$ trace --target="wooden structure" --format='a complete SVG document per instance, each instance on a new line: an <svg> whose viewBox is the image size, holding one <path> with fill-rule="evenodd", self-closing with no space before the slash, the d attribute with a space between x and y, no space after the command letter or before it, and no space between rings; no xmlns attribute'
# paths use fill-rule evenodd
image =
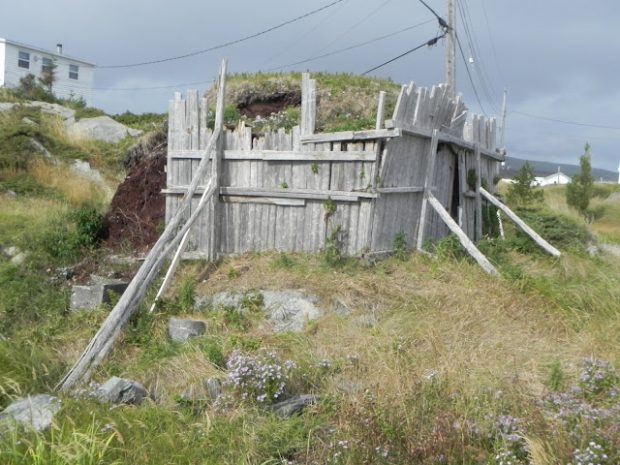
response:
<svg viewBox="0 0 620 465"><path fill-rule="evenodd" d="M383 112L384 93L379 98L376 129L364 131L315 134L316 83L305 73L302 79L301 125L288 132L282 130L254 136L250 127L240 126L235 130L224 132L220 146L222 165L216 189L218 199L201 213L190 236L186 255L213 259L223 254L268 250L318 252L330 241L336 241L343 253L350 255L391 251L396 234L403 233L409 246L420 248L425 241L433 242L449 234L450 229L434 207L427 208L427 194L432 194L473 242L482 236L480 185L491 186L504 157L495 150L495 120L476 116L466 125L467 111L460 99L451 100L447 87L419 88L412 84L402 88L392 119L384 123ZM170 104L166 200L167 220L173 217L179 202L194 178L197 166L206 155L205 148L213 134L207 127L208 102L191 90L184 99L179 93ZM201 191L199 187L191 204L194 211Z"/></svg>
<svg viewBox="0 0 620 465"><path fill-rule="evenodd" d="M194 254L213 259L222 254L258 250L317 251L333 240L347 254L376 253L391 250L396 234L404 233L411 247L421 248L425 240L434 241L453 231L466 249L490 275L498 272L471 241L481 237L481 207L483 197L501 209L549 253L558 256L560 252L548 244L482 186L484 179L489 187L502 157L495 150L495 121L474 117L470 129L465 125L467 114L461 101L449 99L446 87L417 88L412 84L402 89L392 120L383 122L384 93L380 93L376 129L367 131L315 134L316 84L306 74L302 79L302 124L288 133L281 131L254 138L250 129L242 126L235 132L224 132L223 124L226 66L224 61L219 75L214 130L207 129L207 102L191 91L184 101L178 93L170 105L167 204L167 225L126 290L78 359L55 388L65 390L87 380L111 350L115 341L169 256L176 252L156 299L162 294L185 247L189 245Z"/></svg>

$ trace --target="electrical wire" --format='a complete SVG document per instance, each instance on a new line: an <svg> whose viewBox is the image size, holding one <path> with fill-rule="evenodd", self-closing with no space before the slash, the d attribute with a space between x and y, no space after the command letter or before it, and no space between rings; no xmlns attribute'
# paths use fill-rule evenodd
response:
<svg viewBox="0 0 620 465"><path fill-rule="evenodd" d="M438 21L440 26L443 30L445 32L449 31L451 28L443 18L437 14L435 10L428 5L424 0L418 0L421 4L425 6L436 18Z"/></svg>
<svg viewBox="0 0 620 465"><path fill-rule="evenodd" d="M488 115L482 103L478 92L475 85L464 54L461 42L459 37L455 31L455 35L460 52L462 58L465 66L466 71L474 93L478 103L483 113L487 116Z"/></svg>
<svg viewBox="0 0 620 465"><path fill-rule="evenodd" d="M615 126L601 125L589 123L566 120L553 118L514 110L510 111L511 114L516 114L532 118L553 122L570 125L602 129L613 130L620 130L620 126Z"/></svg>
<svg viewBox="0 0 620 465"><path fill-rule="evenodd" d="M389 60L368 70L361 74L363 76L369 74L369 73L389 64L397 60L426 46L431 46L435 45L438 41L447 35L447 32L444 32L440 35L438 35L432 39L417 46Z"/></svg>
<svg viewBox="0 0 620 465"><path fill-rule="evenodd" d="M274 71L293 66L310 62L358 48L369 44L374 43L430 23L434 20L429 20L401 29L397 31L374 38L348 47L317 56L269 69L265 71ZM149 87L114 88L95 88L92 90L101 91L128 91L151 90L158 90L174 88L180 88L189 86L200 85L213 82L214 78L209 80L200 81Z"/></svg>
<svg viewBox="0 0 620 465"><path fill-rule="evenodd" d="M278 24L274 26L256 33L217 45L201 50L177 56L160 59L129 64L109 65L98 66L99 69L112 69L136 67L155 64L177 60L195 56L238 44L263 35L318 13L346 0L336 0L324 6Z"/></svg>
<svg viewBox="0 0 620 465"><path fill-rule="evenodd" d="M421 23L416 24L391 33L368 40L345 48L340 49L320 55L314 56L306 59L269 69L266 71L274 71L293 66L306 63L327 57L351 50L373 43L386 39L429 23L434 21L432 20L428 20Z"/></svg>

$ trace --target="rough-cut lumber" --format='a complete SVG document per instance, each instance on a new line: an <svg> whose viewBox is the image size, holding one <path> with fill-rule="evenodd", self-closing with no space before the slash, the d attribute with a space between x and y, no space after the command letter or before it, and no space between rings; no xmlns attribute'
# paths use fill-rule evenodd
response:
<svg viewBox="0 0 620 465"><path fill-rule="evenodd" d="M302 79L301 90L302 94L301 111L301 135L309 135L313 134L315 130L316 108L316 81L310 78L309 73L302 73Z"/></svg>
<svg viewBox="0 0 620 465"><path fill-rule="evenodd" d="M382 129L378 130L349 131L319 134L307 135L301 135L301 142L305 144L312 143L334 142L351 141L360 141L376 139L381 139L397 137L401 135L400 129Z"/></svg>
<svg viewBox="0 0 620 465"><path fill-rule="evenodd" d="M407 186L409 187L404 187L382 188L377 188L376 191L381 194L389 194L412 193L416 193L425 191L423 186Z"/></svg>
<svg viewBox="0 0 620 465"><path fill-rule="evenodd" d="M424 180L423 192L424 192L421 206L417 236L416 246L417 250L423 250L424 233L426 226L426 214L428 198L431 194L430 187L433 181L434 170L438 146L438 130L434 129L432 136L430 149L427 158L427 163L426 172Z"/></svg>
<svg viewBox="0 0 620 465"><path fill-rule="evenodd" d="M157 303L168 287L177 268L188 241L190 232L189 230L184 234L180 243L168 269L157 293L155 297L152 305L149 310L149 313L152 313L156 307Z"/></svg>
<svg viewBox="0 0 620 465"><path fill-rule="evenodd" d="M345 152L327 151L273 150L224 150L223 156L223 160L253 160L276 161L358 161L371 162L376 160L376 153L373 151L349 151ZM172 159L203 159L205 155L205 150L169 150L169 157Z"/></svg>
<svg viewBox="0 0 620 465"><path fill-rule="evenodd" d="M518 217L512 210L483 188L479 190L485 198L503 212L542 248L553 256L557 257L561 256L561 252L550 244Z"/></svg>
<svg viewBox="0 0 620 465"><path fill-rule="evenodd" d="M482 217L481 183L482 179L481 158L480 147L477 142L474 146L474 154L476 166L476 183L475 187L476 199L476 217L475 240L478 241L482 239L483 232Z"/></svg>
<svg viewBox="0 0 620 465"><path fill-rule="evenodd" d="M431 193L428 196L428 202L438 214L448 227L457 237L462 245L466 250L487 273L495 276L499 276L498 272L484 255L479 250L458 225L435 197Z"/></svg>
<svg viewBox="0 0 620 465"><path fill-rule="evenodd" d="M383 129L384 125L385 117L385 103L386 91L380 91L378 99L378 104L375 129L379 130Z"/></svg>
<svg viewBox="0 0 620 465"><path fill-rule="evenodd" d="M205 158L201 160L186 196L182 200L177 211L171 219L164 231L149 253L132 281L89 344L73 366L56 387L61 390L68 390L79 382L87 380L93 370L110 351L122 328L136 309L137 305L144 295L148 286L159 270L166 256L166 249L170 250L172 243L176 246L185 232L177 232L178 227L182 224L184 216L191 203L193 195L207 169L209 160ZM214 134L207 147L208 151L213 149L221 134L223 119L224 86L226 71L226 61L221 65L218 95L218 101Z"/></svg>

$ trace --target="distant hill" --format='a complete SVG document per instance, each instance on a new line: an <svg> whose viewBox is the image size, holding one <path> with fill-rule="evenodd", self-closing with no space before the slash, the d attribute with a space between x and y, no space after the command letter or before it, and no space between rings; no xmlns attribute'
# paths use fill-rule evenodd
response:
<svg viewBox="0 0 620 465"><path fill-rule="evenodd" d="M559 167L561 172L569 176L572 176L580 171L580 165L564 164L560 164L552 162L533 161L528 160L533 169L536 176L545 176L557 172ZM526 160L507 156L506 158L505 165L501 168L500 175L506 178L510 178L514 176L524 164ZM592 173L596 181L606 181L617 182L619 173L598 168L593 168Z"/></svg>

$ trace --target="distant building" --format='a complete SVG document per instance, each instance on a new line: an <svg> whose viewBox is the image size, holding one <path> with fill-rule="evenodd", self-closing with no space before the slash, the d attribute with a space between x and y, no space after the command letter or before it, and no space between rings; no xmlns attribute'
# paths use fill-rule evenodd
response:
<svg viewBox="0 0 620 465"><path fill-rule="evenodd" d="M535 185L542 186L553 185L558 184L567 184L571 182L571 178L563 173L558 169L558 171L550 175L542 177L535 177Z"/></svg>
<svg viewBox="0 0 620 465"><path fill-rule="evenodd" d="M83 98L88 105L92 105L92 95L94 80L94 64L80 59L67 56L62 53L62 44L57 44L57 52L53 52L39 48L0 38L0 87L17 87L21 78L31 73L37 78L41 76L44 69L52 63L56 63L55 80L52 90L55 95L60 98Z"/></svg>

